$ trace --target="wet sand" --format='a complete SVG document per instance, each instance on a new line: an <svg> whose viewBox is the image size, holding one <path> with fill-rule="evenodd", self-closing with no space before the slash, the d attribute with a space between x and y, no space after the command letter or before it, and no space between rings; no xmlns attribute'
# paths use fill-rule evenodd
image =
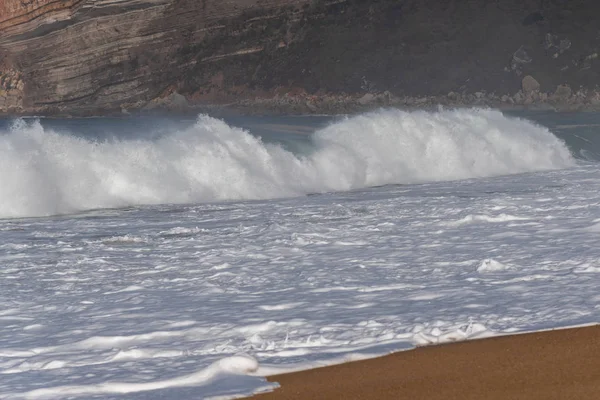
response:
<svg viewBox="0 0 600 400"><path fill-rule="evenodd" d="M600 400L600 325L590 327L558 330L493 338L426 347L397 353L379 358L269 377L269 381L279 382L281 387L273 392L254 396L257 400L316 399L363 399L451 400L455 399L500 400L550 400Z"/></svg>

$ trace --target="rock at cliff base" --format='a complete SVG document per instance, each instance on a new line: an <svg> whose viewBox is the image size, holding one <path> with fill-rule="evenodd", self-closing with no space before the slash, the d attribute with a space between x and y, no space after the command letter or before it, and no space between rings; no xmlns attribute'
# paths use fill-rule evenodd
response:
<svg viewBox="0 0 600 400"><path fill-rule="evenodd" d="M556 100L565 101L569 99L572 95L572 89L567 85L559 85L553 95L553 99Z"/></svg>
<svg viewBox="0 0 600 400"><path fill-rule="evenodd" d="M514 105L515 104L522 104L524 100L524 97L522 91L519 91L512 97Z"/></svg>
<svg viewBox="0 0 600 400"><path fill-rule="evenodd" d="M374 94L368 93L366 94L357 100L358 103L362 105L367 105L373 103L375 99L375 96L373 95Z"/></svg>
<svg viewBox="0 0 600 400"><path fill-rule="evenodd" d="M528 75L523 78L522 83L522 89L524 93L530 93L535 91L539 91L540 87L540 85L538 81L530 75Z"/></svg>
<svg viewBox="0 0 600 400"><path fill-rule="evenodd" d="M173 92L167 99L167 104L170 108L180 110L184 110L188 108L189 104L185 96L182 95L176 92Z"/></svg>
<svg viewBox="0 0 600 400"><path fill-rule="evenodd" d="M316 113L318 110L317 106L311 101L306 101L306 103L305 104L307 109L311 112Z"/></svg>

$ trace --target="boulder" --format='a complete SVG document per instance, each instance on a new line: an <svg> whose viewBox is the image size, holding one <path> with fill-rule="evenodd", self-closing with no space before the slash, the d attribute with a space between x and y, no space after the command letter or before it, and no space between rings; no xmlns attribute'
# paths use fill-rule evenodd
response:
<svg viewBox="0 0 600 400"><path fill-rule="evenodd" d="M376 96L376 101L380 103L381 104L387 105L391 104L393 97L393 96L390 91L386 91L382 93L381 93Z"/></svg>
<svg viewBox="0 0 600 400"><path fill-rule="evenodd" d="M375 100L375 95L374 95L370 93L367 93L357 100L358 103L362 105L367 105L373 103Z"/></svg>
<svg viewBox="0 0 600 400"><path fill-rule="evenodd" d="M530 75L526 75L522 80L522 89L525 94L534 92L539 91L540 87L540 85L538 81Z"/></svg>
<svg viewBox="0 0 600 400"><path fill-rule="evenodd" d="M559 85L554 93L552 97L554 101L566 101L571 97L573 92L569 85Z"/></svg>
<svg viewBox="0 0 600 400"><path fill-rule="evenodd" d="M519 91L512 97L515 104L522 104L524 100L524 97L522 91Z"/></svg>
<svg viewBox="0 0 600 400"><path fill-rule="evenodd" d="M182 95L176 92L173 92L167 99L167 103L170 108L181 110L186 109L190 106L185 96Z"/></svg>

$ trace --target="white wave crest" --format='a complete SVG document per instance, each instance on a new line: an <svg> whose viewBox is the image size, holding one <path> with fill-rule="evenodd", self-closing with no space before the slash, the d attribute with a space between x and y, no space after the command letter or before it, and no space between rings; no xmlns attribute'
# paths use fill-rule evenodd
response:
<svg viewBox="0 0 600 400"><path fill-rule="evenodd" d="M208 116L200 116L192 127L155 140L119 140L95 142L44 129L38 121L28 123L18 119L9 132L0 133L0 217L40 216L75 212L88 209L120 207L139 204L184 203L241 199L259 199L295 196L315 192L346 190L376 185L462 179L571 167L574 162L566 146L546 129L525 120L510 118L491 110L458 110L438 112L383 110L345 119L315 133L312 138L315 147L310 155L298 156L278 146L265 143L245 131Z"/></svg>

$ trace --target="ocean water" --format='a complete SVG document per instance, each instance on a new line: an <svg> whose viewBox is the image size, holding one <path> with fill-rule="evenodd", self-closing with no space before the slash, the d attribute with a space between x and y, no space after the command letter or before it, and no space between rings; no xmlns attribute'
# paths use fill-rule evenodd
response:
<svg viewBox="0 0 600 400"><path fill-rule="evenodd" d="M231 398L274 388L263 376L379 355L416 346L510 333L595 323L600 320L600 295L596 294L600 275L600 114L513 113L474 109L407 112L384 110L351 117L239 117L222 120L203 115L193 118L141 117L61 120L19 119L0 121L0 398L82 398L86 399Z"/></svg>

